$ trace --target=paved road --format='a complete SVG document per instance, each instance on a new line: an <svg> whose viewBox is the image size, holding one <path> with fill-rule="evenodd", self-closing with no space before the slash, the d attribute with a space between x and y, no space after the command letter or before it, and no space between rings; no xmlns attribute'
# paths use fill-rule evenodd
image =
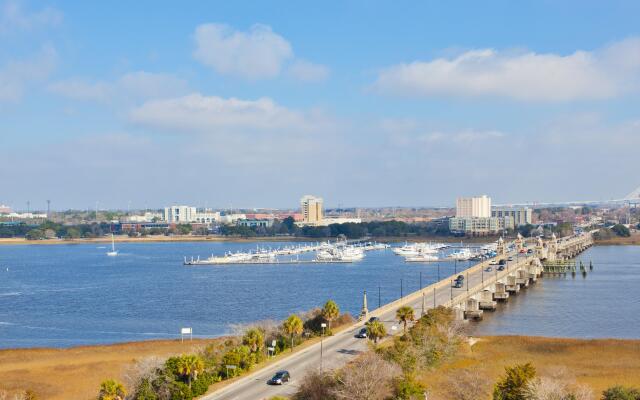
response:
<svg viewBox="0 0 640 400"><path fill-rule="evenodd" d="M307 371L316 368L320 368L321 356L321 347L319 343L311 346L305 350L280 360L278 363L252 373L225 387L201 399L206 400L255 400L268 399L273 396L280 395L289 396L296 392L298 382L302 379ZM434 306L434 286L435 288L435 305L444 305L453 297L465 294L467 290L497 277L499 278L507 274L509 270L497 273L495 265L492 272L483 272L488 265L488 261L472 266L467 270L458 273L465 276L465 286L460 289L452 288L449 282L454 276L432 285L425 290L425 310ZM332 369L342 366L351 360L358 354L367 348L366 339L358 339L354 336L365 323L361 322L336 335L324 339L322 344L323 356L323 368ZM385 324L389 333L399 332L402 328L394 321L396 310L400 304L391 303L369 313L380 318ZM288 370L292 377L292 381L282 386L271 386L266 384L267 380L278 370ZM404 297L403 304L412 306L418 316L422 311L423 296L417 292Z"/></svg>

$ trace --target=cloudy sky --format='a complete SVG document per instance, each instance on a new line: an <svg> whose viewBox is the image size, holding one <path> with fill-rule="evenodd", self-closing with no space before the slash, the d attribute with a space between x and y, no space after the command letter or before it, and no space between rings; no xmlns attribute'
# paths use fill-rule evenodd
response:
<svg viewBox="0 0 640 400"><path fill-rule="evenodd" d="M636 1L587 2L583 1L388 2L352 1L189 2L125 1L100 2L0 0L0 202L22 209L30 199L33 208L43 208L49 198L56 209L93 207L96 201L104 208L157 207L174 202L213 207L294 207L303 193L322 195L329 206L409 206L452 205L457 195L490 194L496 203L618 199L640 185L640 3Z"/></svg>

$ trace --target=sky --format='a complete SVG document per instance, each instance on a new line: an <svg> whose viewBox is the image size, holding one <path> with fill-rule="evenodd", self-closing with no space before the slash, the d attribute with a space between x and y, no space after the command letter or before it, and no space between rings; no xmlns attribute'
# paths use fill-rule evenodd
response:
<svg viewBox="0 0 640 400"><path fill-rule="evenodd" d="M54 209L85 208L154 208L176 203L217 208L296 207L303 194L323 196L326 206L453 206L456 197L488 193L496 204L618 199L640 186L638 154L640 143L640 2L634 1L418 1L267 1L103 2L0 0L0 202L18 209L44 209L48 198Z"/></svg>

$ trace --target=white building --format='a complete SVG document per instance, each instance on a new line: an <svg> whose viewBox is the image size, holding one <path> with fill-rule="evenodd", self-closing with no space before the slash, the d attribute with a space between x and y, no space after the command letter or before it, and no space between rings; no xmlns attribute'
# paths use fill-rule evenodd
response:
<svg viewBox="0 0 640 400"><path fill-rule="evenodd" d="M171 206L169 207L165 207L164 214L164 221L168 223L191 223L196 221L196 207L186 206Z"/></svg>
<svg viewBox="0 0 640 400"><path fill-rule="evenodd" d="M301 211L303 219L301 224L316 225L322 225L323 215L323 199L321 198L310 195L304 195L301 200Z"/></svg>
<svg viewBox="0 0 640 400"><path fill-rule="evenodd" d="M479 196L481 197L458 198L456 202L456 218L491 218L491 198L485 195Z"/></svg>
<svg viewBox="0 0 640 400"><path fill-rule="evenodd" d="M204 210L198 211L197 211L194 222L199 223L209 224L217 222L219 222L221 218L220 213L221 212L215 212L211 210L207 209Z"/></svg>

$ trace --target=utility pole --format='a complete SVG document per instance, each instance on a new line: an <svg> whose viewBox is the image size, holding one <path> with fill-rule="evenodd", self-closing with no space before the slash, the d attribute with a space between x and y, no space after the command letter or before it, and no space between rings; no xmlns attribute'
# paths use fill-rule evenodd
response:
<svg viewBox="0 0 640 400"><path fill-rule="evenodd" d="M30 213L30 202L28 199L26 203L27 205L27 213Z"/></svg>
<svg viewBox="0 0 640 400"><path fill-rule="evenodd" d="M47 204L47 217L49 220L50 216L50 206L51 200L46 200Z"/></svg>

